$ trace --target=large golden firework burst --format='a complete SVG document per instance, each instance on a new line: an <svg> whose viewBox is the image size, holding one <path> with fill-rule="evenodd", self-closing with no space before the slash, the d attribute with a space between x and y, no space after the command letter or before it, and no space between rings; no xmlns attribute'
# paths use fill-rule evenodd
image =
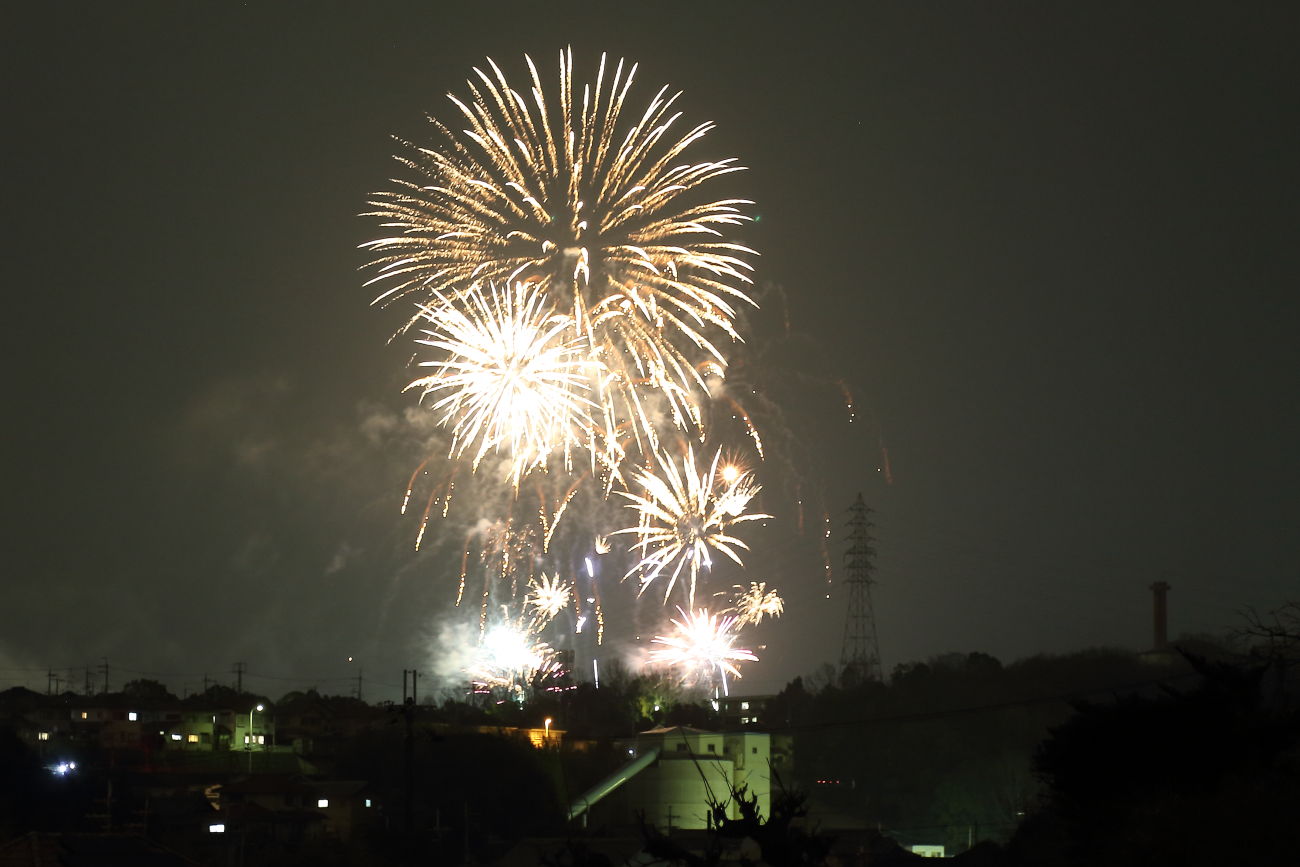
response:
<svg viewBox="0 0 1300 867"><path fill-rule="evenodd" d="M714 127L707 121L681 133L675 95L661 88L640 114L624 110L637 66L602 58L594 82L575 86L572 50L560 51L558 95L551 101L533 60L526 58L532 86L525 94L512 89L493 60L468 82L469 99L449 95L460 115L459 132L432 118L437 142L427 147L407 143L408 152L398 158L413 177L393 179L394 189L376 193L370 204L388 234L363 245L374 254L375 281L386 285L377 304L413 295L422 304L455 304L463 287L485 280L508 286L520 281L536 283L557 312L563 312L607 373L594 387L604 407L608 444L630 434L642 447L658 442L650 417L662 409L677 427L698 423L702 361L726 367L715 341L720 335L735 340L735 303L747 303L751 250L724 234L750 218L741 212L748 199L699 200L698 186L743 168L732 159L691 163L683 153ZM608 445L607 453L616 460L619 447Z"/></svg>

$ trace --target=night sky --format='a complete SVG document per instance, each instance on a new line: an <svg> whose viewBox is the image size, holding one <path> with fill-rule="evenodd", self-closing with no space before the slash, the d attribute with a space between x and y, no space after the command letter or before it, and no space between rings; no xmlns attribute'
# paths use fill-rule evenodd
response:
<svg viewBox="0 0 1300 867"><path fill-rule="evenodd" d="M488 55L519 80L526 51L553 82L555 52L571 43L583 80L604 51L640 62L635 106L665 82L684 91L685 122L717 121L695 157L737 156L751 169L728 190L755 200L760 220L747 231L768 298L786 297L791 332L750 348L770 361L771 393L796 395L772 421L795 445L760 468L772 522L749 533L751 577L778 585L788 614L753 639L768 646L737 689L765 693L840 656L845 596L823 580L815 514L801 537L780 494L798 481L811 509L830 509L833 563L841 565L845 512L859 490L875 511L877 627L884 668L950 651L985 651L1005 660L1103 645L1141 650L1151 643L1149 583L1170 582L1170 635L1229 632L1247 605L1266 610L1300 596L1300 302L1300 130L1297 14L1285 4L873 3L851 16L816 4L715 3L657 4L198 4L32 4L4 26L8 338L7 565L0 605L0 685L46 686L45 671L109 663L113 689L135 676L160 677L180 694L247 662L246 686L273 696L308 685L344 693L364 668L367 698L393 698L404 667L429 667L429 645L454 596L454 565L438 546L414 553L415 519L397 515L406 479L423 456L411 418L409 343L388 341L406 314L372 307L360 245L378 231L358 213L394 172L392 135L423 138L425 112L451 118L446 99ZM842 378L855 397L852 423L836 382Z"/></svg>

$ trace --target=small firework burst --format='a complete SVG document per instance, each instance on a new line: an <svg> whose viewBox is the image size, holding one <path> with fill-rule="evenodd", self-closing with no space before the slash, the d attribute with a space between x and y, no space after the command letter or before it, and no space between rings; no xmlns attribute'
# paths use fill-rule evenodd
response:
<svg viewBox="0 0 1300 867"><path fill-rule="evenodd" d="M716 452L710 465L702 471L697 467L693 448L689 448L681 463L659 456L659 474L644 469L633 478L643 493L617 492L630 501L629 507L638 512L640 520L637 526L616 530L613 535L628 534L638 536L632 547L642 558L626 575L641 573L641 592L666 572L665 601L684 572L687 579L687 606L693 605L700 571L712 568L712 551L719 552L737 564L743 565L737 550L748 550L748 545L728 532L737 524L772 517L766 514L744 514L749 502L760 490L747 472L739 472L727 483L717 471L721 452Z"/></svg>
<svg viewBox="0 0 1300 867"><path fill-rule="evenodd" d="M657 646L648 653L648 662L653 665L663 665L675 669L683 684L710 686L717 682L726 693L728 674L739 679L740 673L736 663L746 661L758 661L752 650L736 647L738 622L735 616L713 614L702 608L689 613L678 608L680 618L671 621L675 628L670 635L654 637L651 642Z"/></svg>
<svg viewBox="0 0 1300 867"><path fill-rule="evenodd" d="M533 614L534 623L540 628L554 618L570 602L573 587L572 583L563 581L557 576L552 577L544 574L529 583L529 591L526 602Z"/></svg>
<svg viewBox="0 0 1300 867"><path fill-rule="evenodd" d="M761 623L764 617L778 618L784 611L784 602L776 590L768 590L765 582L750 582L747 588L742 585L734 585L733 589L735 593L731 610L736 613L737 626Z"/></svg>

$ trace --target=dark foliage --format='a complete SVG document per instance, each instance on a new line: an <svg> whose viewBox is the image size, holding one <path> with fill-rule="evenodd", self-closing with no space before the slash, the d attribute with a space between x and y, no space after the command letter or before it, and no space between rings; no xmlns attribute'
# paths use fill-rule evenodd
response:
<svg viewBox="0 0 1300 867"><path fill-rule="evenodd" d="M1011 849L1024 864L1103 865L1152 865L1291 864L1300 850L1300 829L1293 820L1300 805L1300 768L1296 763L1300 737L1300 719L1294 711L1266 707L1260 700L1260 671L1187 657L1204 681L1193 690L1167 690L1157 696L1127 696L1108 703L1079 703L1075 716L1054 730L1036 754L1036 767L1048 788L1044 811L1018 833Z"/></svg>

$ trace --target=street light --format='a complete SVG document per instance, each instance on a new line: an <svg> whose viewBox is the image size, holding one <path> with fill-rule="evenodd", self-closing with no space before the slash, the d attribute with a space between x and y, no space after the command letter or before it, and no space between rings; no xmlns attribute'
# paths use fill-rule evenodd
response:
<svg viewBox="0 0 1300 867"><path fill-rule="evenodd" d="M247 739L248 763L248 773L252 775L252 764L253 738L252 729L254 712L260 712L264 710L264 706L259 703L254 709L250 709Z"/></svg>
<svg viewBox="0 0 1300 867"><path fill-rule="evenodd" d="M548 717L544 720L545 738L545 742L548 746L550 741L549 734L550 729L552 722L552 718Z"/></svg>
<svg viewBox="0 0 1300 867"><path fill-rule="evenodd" d="M249 716L248 735L248 741L249 749L251 750L254 742L253 735L253 718L254 712L261 712L264 710L264 706L260 703L255 706L255 708L250 710Z"/></svg>

